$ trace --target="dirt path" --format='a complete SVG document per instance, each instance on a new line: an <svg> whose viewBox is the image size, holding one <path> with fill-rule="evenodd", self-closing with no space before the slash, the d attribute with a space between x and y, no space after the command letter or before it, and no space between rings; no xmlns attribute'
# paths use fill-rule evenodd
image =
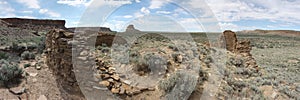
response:
<svg viewBox="0 0 300 100"><path fill-rule="evenodd" d="M42 63L41 65L40 63L41 69L39 70L32 66L24 69L29 74L27 77L27 82L26 87L27 91L26 91L28 99L29 100L43 100L45 99L41 99L46 97L49 100L62 100L61 95L61 93L57 85L55 78L52 74L52 73L46 64ZM44 62L44 58L41 58L40 61ZM32 62L30 63L34 63L36 62Z"/></svg>

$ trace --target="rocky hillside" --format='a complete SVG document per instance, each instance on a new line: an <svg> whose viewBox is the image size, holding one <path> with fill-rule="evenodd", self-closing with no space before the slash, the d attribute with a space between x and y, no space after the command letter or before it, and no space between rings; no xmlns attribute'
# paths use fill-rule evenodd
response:
<svg viewBox="0 0 300 100"><path fill-rule="evenodd" d="M274 35L289 36L300 36L300 32L299 31L287 30L260 30L256 29L258 30L250 30L240 31L236 33L245 34L252 34L250 33L255 34L267 34Z"/></svg>
<svg viewBox="0 0 300 100"><path fill-rule="evenodd" d="M7 25L10 27L16 27L18 28L31 30L40 31L49 29L58 28L65 29L65 22L66 24L65 20L51 20L43 19L45 20L39 19L32 19L16 18L1 18L0 20L4 21L9 24Z"/></svg>

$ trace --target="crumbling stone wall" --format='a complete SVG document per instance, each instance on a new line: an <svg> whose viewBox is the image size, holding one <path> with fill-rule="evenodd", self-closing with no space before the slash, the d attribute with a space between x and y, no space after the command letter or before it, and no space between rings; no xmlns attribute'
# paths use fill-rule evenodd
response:
<svg viewBox="0 0 300 100"><path fill-rule="evenodd" d="M225 30L220 38L220 43L221 47L225 48L224 47L228 50L232 52L235 52L237 44L237 38L235 33L229 30L226 30L226 32Z"/></svg>
<svg viewBox="0 0 300 100"><path fill-rule="evenodd" d="M220 38L220 43L223 48L225 45L227 50L232 52L233 53L241 55L246 59L245 62L246 65L245 66L249 67L256 68L258 67L255 60L252 56L250 52L251 52L252 48L249 40L242 40L238 41L236 35L236 33L229 30L225 30L227 31L224 31L222 36Z"/></svg>
<svg viewBox="0 0 300 100"><path fill-rule="evenodd" d="M250 43L250 41L248 40L244 40L238 41L237 38L236 33L232 31L228 30L226 30L226 32L225 30L220 38L220 42L219 40L221 47L225 47L228 51L230 51L234 53L245 54L250 54L251 48L252 50Z"/></svg>
<svg viewBox="0 0 300 100"><path fill-rule="evenodd" d="M252 49L250 43L250 41L248 40L244 40L242 41L238 41L236 49L237 53L245 53L250 54L250 53Z"/></svg>
<svg viewBox="0 0 300 100"><path fill-rule="evenodd" d="M83 97L76 80L75 75L73 71L72 58L72 45L73 44L67 43L73 39L73 33L68 32L61 30L56 29L51 31L47 33L46 38L47 62L46 60L46 62L48 66L52 71L56 78L58 85L63 93L67 96L62 96L66 99L80 99Z"/></svg>

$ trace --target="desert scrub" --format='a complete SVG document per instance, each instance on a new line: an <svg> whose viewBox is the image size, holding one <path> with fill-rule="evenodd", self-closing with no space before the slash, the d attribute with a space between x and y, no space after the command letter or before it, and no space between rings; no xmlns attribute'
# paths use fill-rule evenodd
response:
<svg viewBox="0 0 300 100"><path fill-rule="evenodd" d="M35 54L31 52L27 51L26 51L21 54L21 58L24 60L28 60L35 59Z"/></svg>
<svg viewBox="0 0 300 100"><path fill-rule="evenodd" d="M8 55L4 52L0 52L0 61L2 59L6 59L4 60L8 59Z"/></svg>
<svg viewBox="0 0 300 100"><path fill-rule="evenodd" d="M24 70L20 68L16 65L11 64L9 63L5 60L0 60L0 83L1 83L5 86L6 86L7 88L8 84L12 83L16 83L19 82L22 77L23 71Z"/></svg>
<svg viewBox="0 0 300 100"><path fill-rule="evenodd" d="M23 67L26 68L31 66L31 64L27 63L26 65L25 63Z"/></svg>
<svg viewBox="0 0 300 100"><path fill-rule="evenodd" d="M139 58L136 66L134 70L138 72L149 73L150 71L150 74L154 74L156 75L160 73L165 73L167 66L167 60L162 57L160 57L160 56L153 53L149 53L145 55L144 56Z"/></svg>
<svg viewBox="0 0 300 100"><path fill-rule="evenodd" d="M188 71L180 70L172 74L169 78L160 81L158 87L166 93L164 97L165 99L168 98L170 100L187 100L192 92L193 92L197 84L198 80L198 76Z"/></svg>

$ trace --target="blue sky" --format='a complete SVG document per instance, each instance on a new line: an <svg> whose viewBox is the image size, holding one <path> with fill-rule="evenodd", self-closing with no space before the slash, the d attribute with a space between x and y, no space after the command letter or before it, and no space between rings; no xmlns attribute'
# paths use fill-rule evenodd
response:
<svg viewBox="0 0 300 100"><path fill-rule="evenodd" d="M13 17L30 18L53 19L63 19L67 21L66 26L68 27L85 26L102 26L109 27L113 30L120 31L125 31L127 24L134 24L136 28L146 31L205 31L213 31L232 30L236 31L243 30L266 29L271 30L300 30L300 0L93 0L95 1L89 0L0 0L0 17Z"/></svg>

